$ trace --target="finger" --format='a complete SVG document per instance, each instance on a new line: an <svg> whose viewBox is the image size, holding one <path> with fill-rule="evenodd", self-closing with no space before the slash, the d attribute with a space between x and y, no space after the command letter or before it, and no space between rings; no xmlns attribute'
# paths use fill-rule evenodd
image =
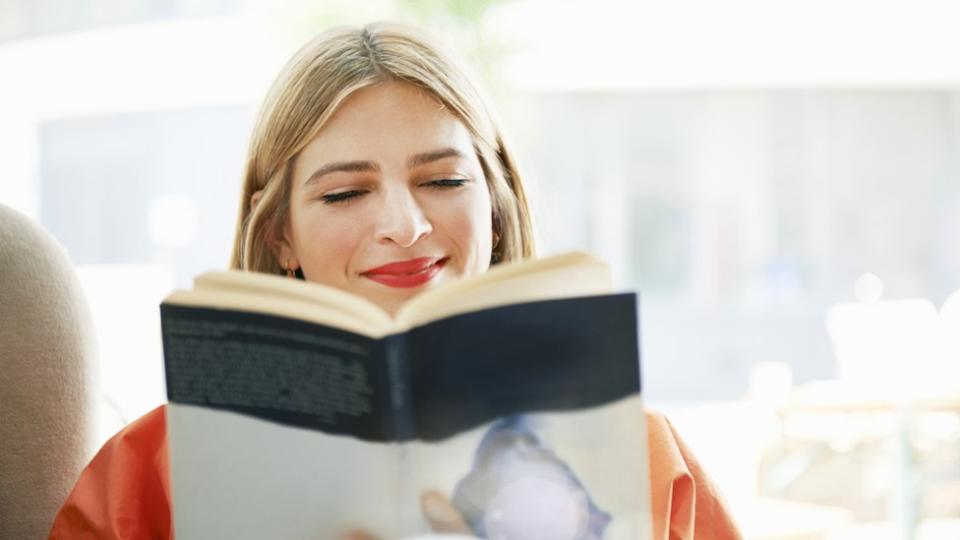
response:
<svg viewBox="0 0 960 540"><path fill-rule="evenodd" d="M472 531L465 521L462 515L443 494L435 491L426 491L421 496L421 505L422 511L433 532L442 533L453 533L468 534Z"/></svg>

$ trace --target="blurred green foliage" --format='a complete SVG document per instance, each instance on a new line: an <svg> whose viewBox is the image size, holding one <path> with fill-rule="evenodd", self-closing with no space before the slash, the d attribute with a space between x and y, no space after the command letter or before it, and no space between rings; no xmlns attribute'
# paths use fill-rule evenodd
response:
<svg viewBox="0 0 960 540"><path fill-rule="evenodd" d="M502 0L397 0L396 4L403 11L416 14L423 19L427 19L438 14L448 14L466 20L479 23L489 8L495 4L502 3Z"/></svg>

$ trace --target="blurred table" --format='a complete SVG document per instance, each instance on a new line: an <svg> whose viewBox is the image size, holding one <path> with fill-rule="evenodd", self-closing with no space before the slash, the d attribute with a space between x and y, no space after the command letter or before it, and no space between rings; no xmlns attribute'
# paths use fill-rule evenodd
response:
<svg viewBox="0 0 960 540"><path fill-rule="evenodd" d="M960 413L960 388L954 391L939 391L935 393L907 392L900 389L881 388L850 384L843 381L822 381L807 384L794 389L778 411L782 418L810 415L818 416L859 414L882 415L887 417L890 429L897 438L897 453L900 484L896 506L903 540L914 540L920 519L921 484L914 448L911 441L911 431L917 415L933 412ZM823 439L836 435L836 431L828 432L829 427L824 427Z"/></svg>

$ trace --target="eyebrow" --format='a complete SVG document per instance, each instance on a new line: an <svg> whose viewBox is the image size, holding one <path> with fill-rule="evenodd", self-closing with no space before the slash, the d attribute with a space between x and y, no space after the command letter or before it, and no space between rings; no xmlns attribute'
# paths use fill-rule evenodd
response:
<svg viewBox="0 0 960 540"><path fill-rule="evenodd" d="M335 162L324 165L312 173L303 184L307 185L318 181L321 177L334 172L380 172L380 167L375 161L357 161ZM407 162L407 167L411 169L435 161L451 157L465 158L466 156L463 152L451 147L411 155Z"/></svg>
<svg viewBox="0 0 960 540"><path fill-rule="evenodd" d="M450 157L465 158L466 156L460 151L451 147L425 152L414 155L409 158L407 164L407 168L413 168L428 163Z"/></svg>
<svg viewBox="0 0 960 540"><path fill-rule="evenodd" d="M376 163L371 161L351 161L347 162L334 162L325 165L313 172L304 183L305 186L319 181L321 177L334 172L360 172L379 171L380 169Z"/></svg>

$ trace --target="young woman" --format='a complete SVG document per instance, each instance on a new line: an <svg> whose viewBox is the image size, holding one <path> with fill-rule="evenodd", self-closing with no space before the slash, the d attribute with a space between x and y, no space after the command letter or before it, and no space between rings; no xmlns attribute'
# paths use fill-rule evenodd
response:
<svg viewBox="0 0 960 540"><path fill-rule="evenodd" d="M369 299L391 312L420 291L485 271L492 265L534 256L532 226L521 177L495 121L477 91L456 63L426 38L410 28L379 24L357 29L336 29L321 35L302 48L284 68L266 98L253 134L247 163L231 268L284 275L334 286ZM172 538L165 413L161 406L130 425L108 441L84 471L53 524L50 538ZM740 537L718 493L664 416L647 414L654 538L728 539ZM436 529L464 532L463 522L445 499L425 499L424 512Z"/></svg>

